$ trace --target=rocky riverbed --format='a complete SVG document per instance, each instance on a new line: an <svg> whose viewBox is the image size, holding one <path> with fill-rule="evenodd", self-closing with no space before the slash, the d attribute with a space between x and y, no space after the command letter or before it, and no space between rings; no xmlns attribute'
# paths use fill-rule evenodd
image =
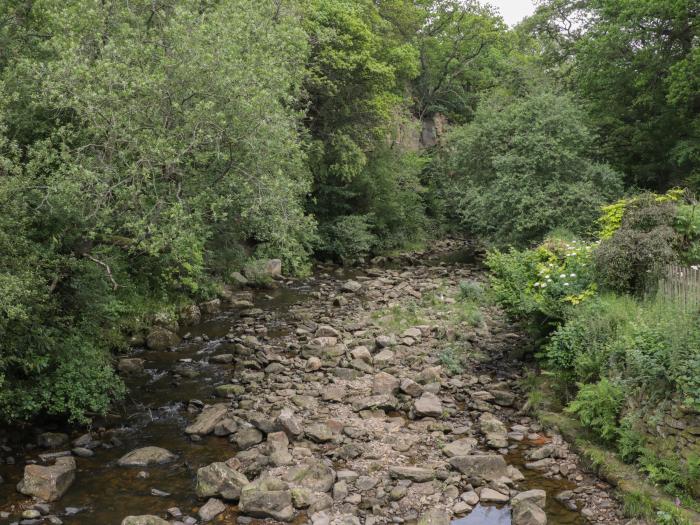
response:
<svg viewBox="0 0 700 525"><path fill-rule="evenodd" d="M608 485L581 470L578 458L560 436L546 431L521 409L526 401L519 385L525 371L515 357L528 341L495 307L463 301L459 283L468 282L475 291L484 273L459 254L461 246L449 242L437 244L429 254L407 256L392 264L377 263L349 273L331 266L319 267L314 277L302 282L289 281L273 291L238 291L188 312L183 321L198 322L174 336L166 327L152 335L151 348L119 363L131 387L131 400L120 413L88 433L36 430L35 435L6 433L0 453L0 523L110 524L139 525L213 523L249 523L262 520L320 525L404 523L478 525L553 525L598 523L613 525L626 523Z"/></svg>

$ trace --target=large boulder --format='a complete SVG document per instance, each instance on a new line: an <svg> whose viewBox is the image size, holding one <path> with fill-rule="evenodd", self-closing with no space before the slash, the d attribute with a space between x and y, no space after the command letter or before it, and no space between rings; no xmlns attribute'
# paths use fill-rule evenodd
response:
<svg viewBox="0 0 700 525"><path fill-rule="evenodd" d="M478 455L461 456L457 456L450 458L449 462L452 466L470 479L480 481L494 481L507 476L508 472L506 460L500 455L496 454L476 454Z"/></svg>
<svg viewBox="0 0 700 525"><path fill-rule="evenodd" d="M166 350L176 345L180 342L180 337L175 333L161 326L154 326L148 334L146 340L146 344L149 349L157 351L161 351Z"/></svg>
<svg viewBox="0 0 700 525"><path fill-rule="evenodd" d="M248 484L249 482L245 475L233 469L223 462L216 462L207 466L199 468L197 472L196 491L197 496L201 498L220 497L226 500L235 501L239 500L242 488Z"/></svg>
<svg viewBox="0 0 700 525"><path fill-rule="evenodd" d="M279 259L271 259L266 261L265 265L264 270L266 274L272 277L280 277L282 274L282 261Z"/></svg>
<svg viewBox="0 0 700 525"><path fill-rule="evenodd" d="M152 465L158 465L168 463L173 461L178 457L164 448L152 446L148 446L131 451L120 458L117 462L118 466L129 467L144 467Z"/></svg>
<svg viewBox="0 0 700 525"><path fill-rule="evenodd" d="M121 525L169 525L169 522L157 516L151 515L142 515L138 516L128 516L122 520Z"/></svg>
<svg viewBox="0 0 700 525"><path fill-rule="evenodd" d="M28 496L32 496L44 501L49 502L56 501L62 497L75 480L75 476L76 464L74 458L70 457L61 457L56 460L55 464L51 466L33 465L26 465L23 478L19 483L17 487L18 491Z"/></svg>
<svg viewBox="0 0 700 525"><path fill-rule="evenodd" d="M270 518L280 521L286 522L291 521L294 515L294 510L291 493L287 484L278 480L271 478L260 480L243 487L240 498L239 505L239 510L244 514L252 517L265 519Z"/></svg>
<svg viewBox="0 0 700 525"><path fill-rule="evenodd" d="M541 508L545 508L546 502L546 491L539 489L534 489L532 490L525 491L518 494L512 498L511 503L512 507L514 508L523 503L528 502L532 503Z"/></svg>
<svg viewBox="0 0 700 525"><path fill-rule="evenodd" d="M204 409L199 415L194 422L185 429L185 433L192 434L206 435L211 433L219 422L227 416L228 409L228 405L224 404L215 404Z"/></svg>

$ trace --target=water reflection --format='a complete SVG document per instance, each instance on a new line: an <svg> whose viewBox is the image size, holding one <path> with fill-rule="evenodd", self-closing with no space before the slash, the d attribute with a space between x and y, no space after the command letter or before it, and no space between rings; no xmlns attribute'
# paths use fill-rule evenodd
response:
<svg viewBox="0 0 700 525"><path fill-rule="evenodd" d="M500 508L489 506L490 507L477 505L468 516L452 521L452 525L511 525L511 514L510 507L504 507Z"/></svg>

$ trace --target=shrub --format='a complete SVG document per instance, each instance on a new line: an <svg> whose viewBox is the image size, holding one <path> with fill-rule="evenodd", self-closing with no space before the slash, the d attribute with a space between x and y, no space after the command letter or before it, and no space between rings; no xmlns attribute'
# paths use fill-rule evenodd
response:
<svg viewBox="0 0 700 525"><path fill-rule="evenodd" d="M608 239L603 239L595 252L596 279L608 289L620 292L641 294L658 281L661 268L677 258L674 248L680 238L673 228L676 211L675 203L668 201L659 201L652 193L639 197L627 205L619 227Z"/></svg>
<svg viewBox="0 0 700 525"><path fill-rule="evenodd" d="M582 242L550 238L535 249L522 251L512 249L508 252L490 251L485 261L491 272L491 288L496 299L510 314L519 317L531 315L543 315L553 320L561 320L572 305L577 305L595 296L596 287L592 279L590 259L593 246Z"/></svg>
<svg viewBox="0 0 700 525"><path fill-rule="evenodd" d="M621 384L603 377L598 383L581 386L575 400L566 408L567 412L576 414L582 423L593 431L604 440L609 442L617 439L619 431L618 420L624 401L624 391Z"/></svg>
<svg viewBox="0 0 700 525"><path fill-rule="evenodd" d="M612 355L611 346L618 336L619 332L637 315L638 307L634 300L626 296L604 295L583 305L572 312L571 316L552 334L540 355L545 361L547 368L558 373L562 383L567 383L571 386L573 382L589 383L597 381L610 371Z"/></svg>

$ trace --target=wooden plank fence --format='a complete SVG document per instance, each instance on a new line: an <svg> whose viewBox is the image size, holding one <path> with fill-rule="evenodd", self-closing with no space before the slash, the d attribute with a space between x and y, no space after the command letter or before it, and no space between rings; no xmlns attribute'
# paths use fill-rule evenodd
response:
<svg viewBox="0 0 700 525"><path fill-rule="evenodd" d="M690 267L671 264L666 266L661 273L662 277L660 279L657 293L662 298L672 300L683 307L686 310L696 310L700 309L700 266L690 266Z"/></svg>

